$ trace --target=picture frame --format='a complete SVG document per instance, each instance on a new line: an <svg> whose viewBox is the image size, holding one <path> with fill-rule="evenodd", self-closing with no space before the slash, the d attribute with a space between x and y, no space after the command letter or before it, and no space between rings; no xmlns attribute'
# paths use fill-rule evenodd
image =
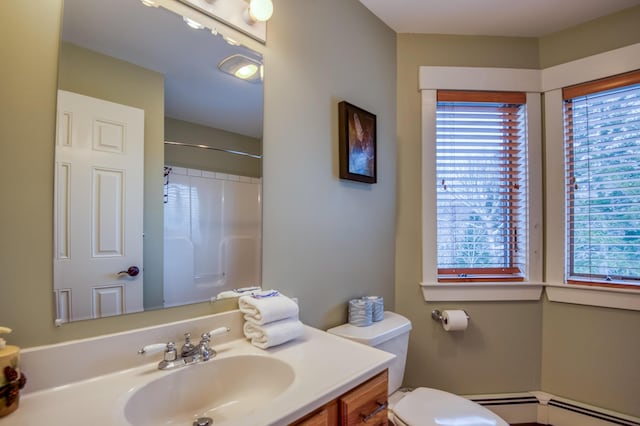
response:
<svg viewBox="0 0 640 426"><path fill-rule="evenodd" d="M376 115L345 101L338 103L339 117L339 178L373 184L377 182L377 124Z"/></svg>

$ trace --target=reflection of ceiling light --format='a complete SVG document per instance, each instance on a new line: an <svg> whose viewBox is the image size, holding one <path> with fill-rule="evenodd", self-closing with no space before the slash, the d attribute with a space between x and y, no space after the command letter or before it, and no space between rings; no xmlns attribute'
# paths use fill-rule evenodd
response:
<svg viewBox="0 0 640 426"><path fill-rule="evenodd" d="M224 59L218 64L218 68L222 71L243 80L251 82L261 82L261 70L262 64L256 60L239 54L234 54Z"/></svg>
<svg viewBox="0 0 640 426"><path fill-rule="evenodd" d="M223 36L223 38L229 45L234 46L239 46L240 44L240 43L233 39L227 36Z"/></svg>
<svg viewBox="0 0 640 426"><path fill-rule="evenodd" d="M273 5L272 0L250 0L248 9L245 12L245 19L249 24L256 22L262 22L266 21L270 19L273 13Z"/></svg>
<svg viewBox="0 0 640 426"><path fill-rule="evenodd" d="M154 7L156 8L160 6L155 2L152 0L140 0L142 4L148 7Z"/></svg>
<svg viewBox="0 0 640 426"><path fill-rule="evenodd" d="M237 77L242 79L246 79L250 78L256 74L258 70L258 66L255 64L251 63L243 66L237 70L234 74Z"/></svg>
<svg viewBox="0 0 640 426"><path fill-rule="evenodd" d="M192 19L187 17L183 17L184 22L190 27L198 30L204 28L204 26L198 22Z"/></svg>

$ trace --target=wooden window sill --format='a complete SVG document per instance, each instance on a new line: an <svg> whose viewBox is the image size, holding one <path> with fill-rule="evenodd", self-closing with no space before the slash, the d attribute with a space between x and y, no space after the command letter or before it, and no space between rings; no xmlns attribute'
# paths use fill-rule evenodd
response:
<svg viewBox="0 0 640 426"><path fill-rule="evenodd" d="M463 277L458 275L441 275L437 278L438 283L471 283L475 282L482 283L511 283L524 282L524 277L513 275L504 275L500 276L494 275L490 275L464 274L467 275Z"/></svg>

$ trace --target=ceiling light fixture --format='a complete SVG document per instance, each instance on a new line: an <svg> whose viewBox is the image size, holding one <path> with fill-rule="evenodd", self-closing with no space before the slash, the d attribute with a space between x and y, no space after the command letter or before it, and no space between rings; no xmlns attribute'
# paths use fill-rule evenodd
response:
<svg viewBox="0 0 640 426"><path fill-rule="evenodd" d="M273 13L273 5L272 0L250 0L248 8L245 10L244 15L245 21L250 24L257 22L264 22L270 19Z"/></svg>
<svg viewBox="0 0 640 426"><path fill-rule="evenodd" d="M203 25L196 21L192 19L185 16L186 17L183 17L184 22L190 27L197 30L204 28L204 25Z"/></svg>
<svg viewBox="0 0 640 426"><path fill-rule="evenodd" d="M151 0L140 0L142 4L148 7L152 7L156 8L160 6L155 2L156 1Z"/></svg>
<svg viewBox="0 0 640 426"><path fill-rule="evenodd" d="M243 80L255 83L262 81L262 75L261 68L262 64L256 60L240 54L234 54L224 59L218 64L218 68L222 71L235 77Z"/></svg>
<svg viewBox="0 0 640 426"><path fill-rule="evenodd" d="M240 44L239 42L227 36L222 36L226 43L232 46L239 46Z"/></svg>

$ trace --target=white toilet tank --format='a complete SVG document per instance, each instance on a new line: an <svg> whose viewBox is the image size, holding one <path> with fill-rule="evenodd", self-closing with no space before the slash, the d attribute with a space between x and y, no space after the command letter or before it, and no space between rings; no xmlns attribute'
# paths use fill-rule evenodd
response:
<svg viewBox="0 0 640 426"><path fill-rule="evenodd" d="M374 323L370 326L364 327L359 327L348 324L344 324L327 330L329 333L380 349L387 352L397 355L389 367L389 394L391 394L400 388L403 379L408 347L409 333L411 329L411 322L406 318L393 312L385 311L383 320Z"/></svg>

